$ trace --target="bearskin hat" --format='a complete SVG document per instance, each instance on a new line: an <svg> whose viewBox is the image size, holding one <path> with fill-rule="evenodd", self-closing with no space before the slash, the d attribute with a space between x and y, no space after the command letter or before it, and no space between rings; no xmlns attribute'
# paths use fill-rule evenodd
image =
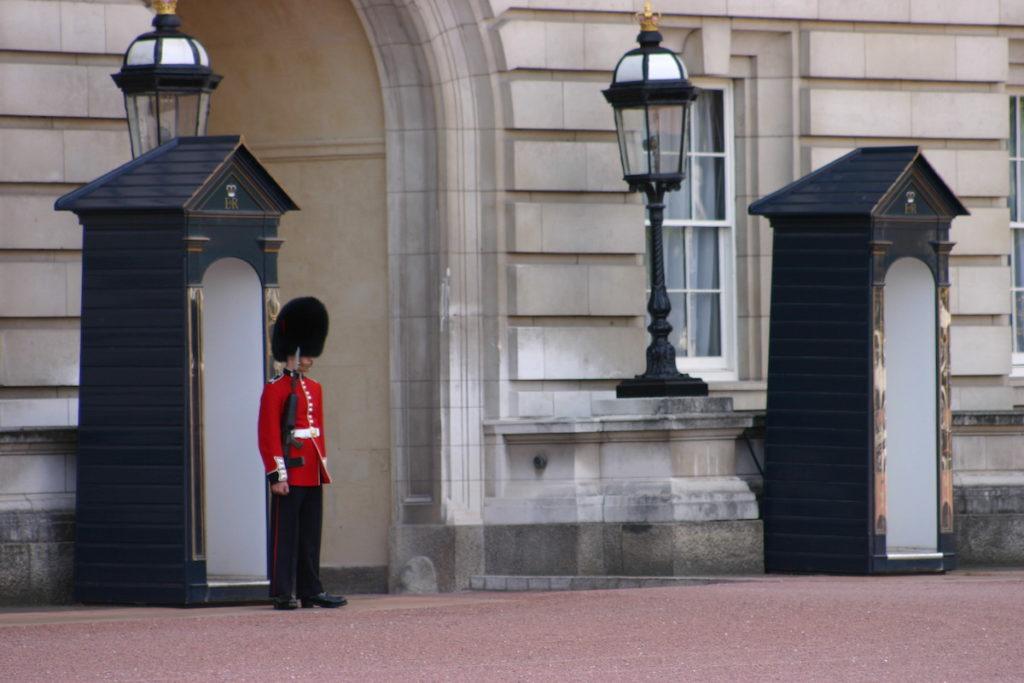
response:
<svg viewBox="0 0 1024 683"><path fill-rule="evenodd" d="M287 302L281 310L273 326L271 343L273 358L279 362L284 362L298 350L302 356L317 357L322 353L329 327L328 313L323 303L314 297L300 297Z"/></svg>

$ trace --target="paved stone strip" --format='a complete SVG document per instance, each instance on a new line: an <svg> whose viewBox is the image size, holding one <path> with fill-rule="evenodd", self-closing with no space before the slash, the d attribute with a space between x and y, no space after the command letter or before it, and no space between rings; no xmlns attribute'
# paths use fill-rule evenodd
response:
<svg viewBox="0 0 1024 683"><path fill-rule="evenodd" d="M697 681L704 683L745 681L826 682L897 681L904 683L1019 681L1024 670L1024 648L1020 647L1024 610L1024 572L1017 571L864 577L775 576L745 577L676 589L469 593L436 595L357 596L343 609L278 612L265 605L186 609L175 608L83 607L30 611L0 610L0 669L0 680L15 683L116 683L220 681L357 681L364 683L415 681L486 683L493 681L574 681L628 683L635 681ZM671 577L616 577L631 580Z"/></svg>
<svg viewBox="0 0 1024 683"><path fill-rule="evenodd" d="M510 575L480 575L470 577L470 591L496 591L500 592L594 590L705 585L727 581L750 580L740 577L694 577L634 576L532 576Z"/></svg>

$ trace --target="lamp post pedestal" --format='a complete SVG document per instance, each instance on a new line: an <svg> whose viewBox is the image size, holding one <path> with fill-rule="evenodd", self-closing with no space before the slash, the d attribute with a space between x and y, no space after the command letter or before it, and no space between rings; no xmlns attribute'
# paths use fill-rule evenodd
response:
<svg viewBox="0 0 1024 683"><path fill-rule="evenodd" d="M616 388L616 397L621 398L680 396L708 396L708 385L702 380L679 372L676 366L675 350L668 338L673 328L667 319L671 309L671 303L666 290L664 274L663 235L664 193L674 188L661 183L655 183L644 186L650 220L651 240L650 275L651 291L647 307L651 320L647 328L652 339L646 350L646 369L643 374L622 382Z"/></svg>

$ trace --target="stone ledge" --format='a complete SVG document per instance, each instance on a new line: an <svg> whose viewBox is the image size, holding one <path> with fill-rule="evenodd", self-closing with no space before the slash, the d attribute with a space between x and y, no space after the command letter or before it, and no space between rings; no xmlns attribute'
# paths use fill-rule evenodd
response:
<svg viewBox="0 0 1024 683"><path fill-rule="evenodd" d="M1024 514L1024 483L995 485L991 484L967 484L961 483L954 488L956 514L979 515L989 515ZM1015 478L1019 481L1024 478L1019 476Z"/></svg>
<svg viewBox="0 0 1024 683"><path fill-rule="evenodd" d="M320 571L321 581L327 591L343 594L384 594L388 592L388 566L348 567L335 567L323 566Z"/></svg>
<svg viewBox="0 0 1024 683"><path fill-rule="evenodd" d="M0 495L0 514L11 513L24 513L29 512L33 513L54 512L73 512L75 507L75 493L38 493L36 494L12 494Z"/></svg>
<svg viewBox="0 0 1024 683"><path fill-rule="evenodd" d="M593 411L596 416L671 416L717 414L731 413L733 409L731 397L661 397L659 398L633 398L598 400L593 401Z"/></svg>
<svg viewBox="0 0 1024 683"><path fill-rule="evenodd" d="M73 541L75 523L73 510L67 510L25 511L0 511L0 544L60 543Z"/></svg>
<svg viewBox="0 0 1024 683"><path fill-rule="evenodd" d="M0 452L9 451L18 451L29 445L35 449L42 445L50 444L55 452L74 452L78 437L78 427L19 427L0 429Z"/></svg>
<svg viewBox="0 0 1024 683"><path fill-rule="evenodd" d="M704 413L645 416L639 415L618 415L590 418L552 418L548 419L484 420L484 434L511 436L542 435L546 436L612 433L618 432L685 431L715 429L743 429L753 426L754 422L752 415L731 412L727 413Z"/></svg>
<svg viewBox="0 0 1024 683"><path fill-rule="evenodd" d="M953 413L953 428L988 427L1017 427L1024 430L1024 411L1011 410L1007 411L957 411Z"/></svg>

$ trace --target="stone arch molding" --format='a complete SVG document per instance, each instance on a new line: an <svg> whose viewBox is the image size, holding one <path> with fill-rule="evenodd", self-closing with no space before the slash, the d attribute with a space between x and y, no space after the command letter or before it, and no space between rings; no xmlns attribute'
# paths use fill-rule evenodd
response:
<svg viewBox="0 0 1024 683"><path fill-rule="evenodd" d="M496 272L494 237L483 232L482 225L494 225L498 214L481 199L498 186L495 59L497 34L486 27L491 11L488 0L349 0L361 21L375 58L384 101L388 249L390 406L394 523L478 522L482 492L480 417L484 414L483 379L497 379L497 348L483 340L484 325L493 324L497 303L481 277Z"/></svg>
<svg viewBox="0 0 1024 683"><path fill-rule="evenodd" d="M479 420L484 413L484 379L497 379L498 360L495 345L485 343L484 333L498 304L487 296L483 278L496 272L494 237L484 232L498 217L485 218L485 197L496 188L495 50L496 32L489 32L484 21L490 9L474 0L352 0L376 57L385 110L390 329L390 387L394 523L478 522L482 500L482 439Z"/></svg>

